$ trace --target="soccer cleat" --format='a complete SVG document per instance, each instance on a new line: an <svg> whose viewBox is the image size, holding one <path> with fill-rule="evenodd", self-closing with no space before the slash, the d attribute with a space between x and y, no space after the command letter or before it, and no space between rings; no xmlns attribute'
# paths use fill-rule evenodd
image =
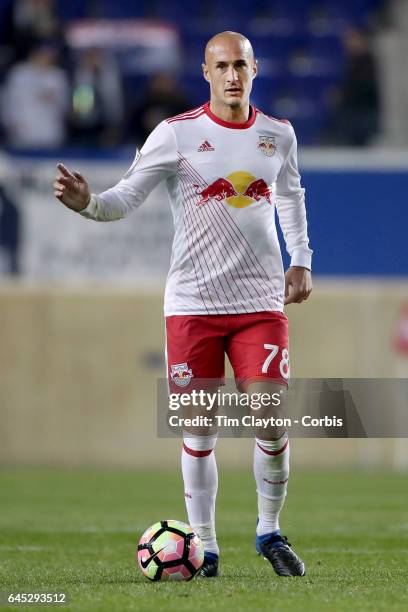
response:
<svg viewBox="0 0 408 612"><path fill-rule="evenodd" d="M204 560L203 564L201 568L198 572L197 576L204 577L218 577L218 556L214 553L207 552L204 556Z"/></svg>
<svg viewBox="0 0 408 612"><path fill-rule="evenodd" d="M276 574L280 576L305 576L305 567L304 563L295 553L291 548L291 545L288 541L286 536L281 536L278 531L273 533L256 537L256 550L267 560L269 560Z"/></svg>

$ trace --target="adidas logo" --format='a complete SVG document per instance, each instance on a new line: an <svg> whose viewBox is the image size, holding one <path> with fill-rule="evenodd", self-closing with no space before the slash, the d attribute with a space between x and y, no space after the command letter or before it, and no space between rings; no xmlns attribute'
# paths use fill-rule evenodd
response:
<svg viewBox="0 0 408 612"><path fill-rule="evenodd" d="M214 147L206 140L198 147L197 151L200 152L210 151L214 151Z"/></svg>

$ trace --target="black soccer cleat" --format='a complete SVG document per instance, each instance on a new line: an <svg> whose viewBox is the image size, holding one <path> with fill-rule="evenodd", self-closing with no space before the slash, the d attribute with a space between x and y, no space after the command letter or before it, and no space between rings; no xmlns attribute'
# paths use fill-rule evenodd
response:
<svg viewBox="0 0 408 612"><path fill-rule="evenodd" d="M291 544L288 542L287 537L279 534L272 534L269 536L260 536L258 541L260 552L267 561L268 559L277 575L288 577L305 575L305 564L295 553L291 548Z"/></svg>
<svg viewBox="0 0 408 612"><path fill-rule="evenodd" d="M197 576L202 577L208 578L213 577L218 577L218 555L211 553L205 553L203 565L198 572Z"/></svg>

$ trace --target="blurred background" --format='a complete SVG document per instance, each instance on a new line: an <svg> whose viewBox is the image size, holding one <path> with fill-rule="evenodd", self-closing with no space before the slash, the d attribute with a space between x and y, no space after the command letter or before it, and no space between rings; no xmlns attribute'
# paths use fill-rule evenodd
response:
<svg viewBox="0 0 408 612"><path fill-rule="evenodd" d="M306 189L311 245L314 250L315 289L309 302L290 308L292 375L297 377L408 378L408 116L408 3L404 0L250 0L224 1L138 0L0 0L0 461L3 465L134 466L175 466L179 460L178 441L156 437L156 383L164 374L163 291L172 242L172 221L166 195L159 187L135 216L113 224L89 223L54 201L52 185L57 160L86 175L95 193L115 184L132 162L136 149L160 120L208 101L208 86L200 74L205 42L216 33L228 29L243 32L252 42L260 71L253 88L253 103L266 113L292 121L298 137L300 171ZM292 446L295 465L408 468L407 440L369 440L299 440ZM249 466L252 441L222 440L218 448L218 461L227 466ZM400 403L406 408L408 398L389 398Z"/></svg>

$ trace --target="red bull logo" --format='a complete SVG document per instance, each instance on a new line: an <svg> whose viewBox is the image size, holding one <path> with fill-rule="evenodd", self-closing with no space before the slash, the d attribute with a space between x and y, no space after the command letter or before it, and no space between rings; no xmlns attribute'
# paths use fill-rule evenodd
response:
<svg viewBox="0 0 408 612"><path fill-rule="evenodd" d="M189 366L186 362L181 364L171 365L171 370L170 374L173 381L177 386L184 387L188 385L193 377L192 369L187 367Z"/></svg>
<svg viewBox="0 0 408 612"><path fill-rule="evenodd" d="M275 139L274 137L266 136L259 136L258 148L265 156L270 157L274 155L276 151L277 148L275 143Z"/></svg>
<svg viewBox="0 0 408 612"><path fill-rule="evenodd" d="M209 199L213 198L218 201L225 201L231 206L238 208L245 208L254 202L264 199L267 203L272 204L272 191L264 179L258 179L248 172L244 171L237 171L232 173L225 178L220 178L201 190L199 185L194 185L196 192L201 198L196 204L201 205L205 204Z"/></svg>
<svg viewBox="0 0 408 612"><path fill-rule="evenodd" d="M249 184L246 190L243 195L254 199L258 201L263 198L270 204L272 204L271 194L271 190L263 179L258 179Z"/></svg>
<svg viewBox="0 0 408 612"><path fill-rule="evenodd" d="M197 205L205 204L210 198L214 198L218 201L221 201L229 197L233 197L238 195L232 183L228 179L220 178L201 191L198 190L200 189L199 185L194 185L197 194L201 196L201 198Z"/></svg>

